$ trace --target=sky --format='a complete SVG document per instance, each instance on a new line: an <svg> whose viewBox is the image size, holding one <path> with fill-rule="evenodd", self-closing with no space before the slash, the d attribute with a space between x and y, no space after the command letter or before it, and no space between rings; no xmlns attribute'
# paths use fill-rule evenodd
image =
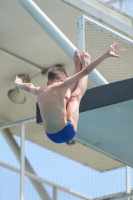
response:
<svg viewBox="0 0 133 200"><path fill-rule="evenodd" d="M125 167L101 173L84 165L65 157L47 149L41 147L29 141L25 141L25 154L29 161L33 167L37 175L45 179L62 186L66 188L69 188L87 196L94 198L121 192L126 191L126 169ZM17 173L4 168L0 166L0 200L8 200L6 199L18 200L20 197L19 186L20 188L20 177ZM18 168L20 167L20 165L11 151L9 147L0 133L0 161L1 161ZM25 181L25 199L28 200L40 200L40 199L37 193L34 189L28 178L26 176ZM122 7L122 11L129 15L133 16L133 0L125 0ZM58 194L58 200L69 200L75 199L73 200L77 200L80 198L75 197L59 191ZM52 187L44 185L49 194L52 199ZM131 169L131 187L133 190L133 169ZM111 4L115 7L119 9L119 2ZM14 137L18 144L20 143L20 139L16 136ZM108 0L104 0L105 3Z"/></svg>

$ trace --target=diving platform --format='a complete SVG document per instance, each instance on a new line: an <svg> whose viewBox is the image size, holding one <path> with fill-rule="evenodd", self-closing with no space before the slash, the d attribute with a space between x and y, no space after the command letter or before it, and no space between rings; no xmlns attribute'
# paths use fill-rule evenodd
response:
<svg viewBox="0 0 133 200"><path fill-rule="evenodd" d="M133 78L128 79L100 86L87 90L81 102L80 107L80 114L79 118L78 129L74 141L75 141L106 155L120 162L129 166L133 167L133 107ZM37 124L43 125L38 105L37 104L36 115L36 120Z"/></svg>

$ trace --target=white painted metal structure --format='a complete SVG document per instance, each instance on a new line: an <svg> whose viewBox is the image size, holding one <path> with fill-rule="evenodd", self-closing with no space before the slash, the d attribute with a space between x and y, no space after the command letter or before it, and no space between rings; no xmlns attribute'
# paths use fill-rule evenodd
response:
<svg viewBox="0 0 133 200"><path fill-rule="evenodd" d="M79 39L78 41L79 43L79 47L84 50L85 50L85 30L84 26L85 22L87 22L93 26L96 27L102 31L108 34L116 36L116 38L118 38L124 42L132 46L133 46L133 40L130 38L124 35L119 32L114 30L107 26L99 22L84 15L82 15L78 17L78 22L79 28L78 26L79 37L78 35ZM89 38L89 35L88 36Z"/></svg>
<svg viewBox="0 0 133 200"><path fill-rule="evenodd" d="M109 27L113 27L113 29L117 30L120 32L126 34L124 35L128 35L128 37L133 38L133 29L132 18L128 16L120 11L109 5L104 3L104 2L100 0L96 1L92 0L82 0L78 1L68 0L64 0L64 1L77 8L80 9L88 14L89 14L93 17L100 22L100 21L104 24L109 25Z"/></svg>
<svg viewBox="0 0 133 200"><path fill-rule="evenodd" d="M127 0L107 0L104 2L111 4L115 3L119 3L119 9L122 11L124 1L125 1ZM129 2L127 2L127 3L128 3Z"/></svg>
<svg viewBox="0 0 133 200"><path fill-rule="evenodd" d="M72 61L70 64L69 60L51 41L28 16L15 1L4 0L0 2L0 10L3 15L7 21L1 20L1 24L0 37L1 41L0 48L1 68L2 74L0 75L1 79L1 111L0 116L1 114L1 123L29 117L34 115L33 108L35 105L35 100L28 95L28 99L25 106L20 107L10 102L7 97L7 93L11 86L11 84L13 88L13 82L15 75L22 73L34 74L40 72L44 66L51 66L59 62L64 62L68 68L69 73L72 74L71 67L73 65ZM81 11L81 7L71 7L71 6L64 3L62 1L56 0L56 6L60 8L56 14L54 13L55 7L54 2L49 0L50 4L49 13L48 13L53 21L61 27L73 42L73 43L77 44L76 31L75 21L77 20L77 16L82 14L87 12L88 15L94 17L104 22L106 18L106 23L111 23L115 25L110 15L106 16L103 15L103 8L102 11L96 11L96 6L92 5L93 9L88 9L87 4L82 7L85 11ZM49 199L44 189L40 183L48 183L46 180L39 179L34 175L34 171L30 165L27 159L25 159L25 172L32 182L36 190L39 194L39 197L43 199L44 195ZM22 119L21 121L4 125L0 129L2 129L3 135L20 162L20 150L11 136L12 136L8 130L3 129L10 127L15 125L13 124L22 124L27 121ZM116 28L119 28L119 21L121 25L122 33L124 30L126 35L128 33L132 38L132 20L125 16L119 13L119 17L116 16ZM14 171L18 171L18 170L4 163L0 162L0 165ZM46 53L40 44L44 40L47 47L49 53L47 54ZM36 84L44 83L44 78L39 78L33 82ZM70 14L70 18L72 19L72 24L69 24L69 17L65 18L65 12ZM51 62L50 56L51 50L48 46L53 46L53 58ZM44 62L43 56L44 52L47 56L48 60ZM70 191L62 187L66 192L70 192ZM40 4L47 3L45 2L39 1ZM5 78L10 77L5 83ZM36 119L34 118L26 120L29 121ZM61 58L57 57L60 52ZM59 186L53 185L54 189ZM23 162L23 151L22 153L22 164ZM80 4L85 2L79 1L79 5ZM119 199L126 199L122 198L123 193ZM36 56L40 54L42 55L40 57ZM36 182L37 178L39 181L37 184ZM64 24L68 24L67 28ZM39 49L36 53L35 49ZM29 175L26 171L30 171ZM93 11L94 7L96 12ZM35 31L39 29L39 32ZM55 49L58 49L56 53ZM18 112L14 112L15 109ZM22 191L23 189L23 183L22 185ZM58 189L61 189L60 185ZM43 9L45 12L45 7ZM89 13L86 11L91 11ZM103 17L101 20L101 16ZM23 167L22 172L23 173Z"/></svg>
<svg viewBox="0 0 133 200"><path fill-rule="evenodd" d="M68 39L55 25L42 11L32 0L19 0L19 1L21 4L27 11L39 24L51 37L62 49L69 57L73 60L74 51L77 49ZM92 81L96 86L100 85L102 85L108 83L102 75L95 69L91 74L90 78ZM97 85L97 83L99 80L99 84Z"/></svg>
<svg viewBox="0 0 133 200"><path fill-rule="evenodd" d="M2 13L3 20L1 20L0 39L0 48L1 70L0 78L1 92L1 104L0 123L2 123L19 120L33 116L35 116L35 109L33 109L36 99L30 95L26 93L26 102L21 107L11 102L7 96L8 91L14 87L13 83L15 75L24 74L28 74L30 77L38 73L43 69L48 67L49 68L57 64L62 64L67 70L68 75L72 75L74 68L72 60L58 47L40 27L26 11L22 7L16 0L11 1L9 0L0 1L0 13ZM122 33L131 38L127 33L133 33L133 19L119 11L110 6L104 4L100 1L89 0L85 1L80 0L78 1L69 1L67 4L67 1L53 0L45 1L37 0L37 3L40 7L56 25L69 39L76 47L78 46L77 33L77 24L76 24L78 16L83 14L102 23L107 25L112 28ZM31 80L33 84L37 86L42 85L46 83L46 77L40 74L40 75ZM5 24L5 19L8 19ZM13 112L15 109L18 112ZM9 113L8 110L12 111Z"/></svg>
<svg viewBox="0 0 133 200"><path fill-rule="evenodd" d="M19 2L27 11L37 22L48 34L65 52L71 59L73 59L73 55L76 48L68 39L56 26L45 14L32 0L18 0Z"/></svg>
<svg viewBox="0 0 133 200"><path fill-rule="evenodd" d="M18 121L11 123L4 124L0 126L0 131L1 131L3 136L9 145L12 151L13 151L17 158L20 162L20 170L5 163L0 162L0 166L2 166L14 171L20 173L20 200L24 200L25 198L24 191L25 183L24 178L25 180L25 176L28 176L34 187L39 195L41 199L49 200L51 199L42 184L43 183L44 183L53 187L53 200L57 200L57 191L58 189L68 193L86 200L91 200L91 198L81 194L75 191L73 191L70 189L65 188L61 186L59 186L48 181L43 179L43 178L37 176L32 168L30 164L25 156L24 146L25 136L25 123L32 122L30 121L35 121L36 118L34 117L32 118L19 121ZM9 128L15 125L20 125L20 129L21 137L20 135L21 141L21 146L20 151L19 153L19 148L16 142L12 136L8 128ZM30 172L30 173L28 172L29 170Z"/></svg>
<svg viewBox="0 0 133 200"><path fill-rule="evenodd" d="M24 129L25 125L25 123L29 121L34 121L35 119L36 118L32 118L30 119L25 120L14 122L16 123L10 123L5 126L5 130L3 126L1 130L3 136L10 148L13 153L21 165L20 176L20 200L24 198L24 175L25 171L29 171L31 173L34 175L36 175L34 170L30 164L28 160L24 155L24 150L23 146L24 146L24 142L23 140L23 144L22 148L20 149L18 145L14 139L9 129L8 128L12 126L14 126L14 124L22 125ZM48 196L47 192L43 186L39 181L39 183L34 180L35 179L30 179L31 182L34 188L38 194L41 199L46 198L46 200L50 200L49 195ZM23 136L25 133L25 131L23 131ZM24 165L24 159L25 161L25 166ZM21 142L23 139L21 137ZM25 168L25 170L23 169Z"/></svg>
<svg viewBox="0 0 133 200"><path fill-rule="evenodd" d="M87 17L88 16L79 16L78 19L78 34L79 40L78 38L79 46L80 51L85 50L85 22L86 22L106 33L108 33L110 35L115 35L116 38L121 38L119 39L126 43L130 45L131 46L133 46L133 40L129 39L131 38L126 37L119 33L96 21L92 19ZM130 168L128 165L126 168L126 174L127 180L126 184L127 188L126 190L127 194L130 194L131 190L130 185ZM87 134L82 132L82 137L81 141L77 135L77 141L84 143L89 146L90 145L92 146L92 148L99 150L95 145L93 147L91 144L88 144L85 142L90 140L84 136ZM82 116L80 117L86 119L88 117L87 113L81 113ZM80 124L80 126L83 122L85 120L81 120L80 118L79 122L82 121ZM99 116L99 117L101 116L102 118L102 110L101 113ZM79 131L79 134L81 134L81 131ZM92 129L93 130L94 128L90 128L90 130ZM92 132L89 132L89 136L91 133ZM93 127L94 127L94 123L92 126ZM91 114L92 115L93 115L92 111ZM106 154L106 152L103 152L104 153ZM131 105L130 109L132 107ZM89 123L92 124L92 122ZM118 139L117 137L116 141ZM109 110L108 112L110 113ZM95 118L94 116L94 118L93 121ZM113 109L112 107L111 109ZM90 117L89 119L91 119ZM90 126L92 125L88 125ZM100 132L99 134L101 134ZM105 147L104 149L106 149ZM102 148L101 151L102 152ZM88 36L89 38L89 35ZM117 106L118 108L118 105ZM113 116L112 117L113 119ZM113 133L113 130L112 131ZM120 136L121 138L121 135ZM111 139L110 140L111 142ZM106 147L106 144L105 145ZM117 149L116 150L117 152Z"/></svg>
<svg viewBox="0 0 133 200"><path fill-rule="evenodd" d="M21 160L21 165L20 169L14 167L5 163L1 162L0 161L0 166L16 172L20 174L21 179L20 180L20 200L24 200L24 185L25 187L24 180L25 176L27 176L29 178L40 197L41 199L50 200L51 200L51 199L47 193L45 189L42 185L42 183L44 183L53 187L53 200L58 200L57 195L57 190L60 190L78 197L82 199L89 200L100 200L108 198L111 200L111 199L116 200L116 199L123 200L127 200L127 198L131 198L131 200L132 200L133 196L133 191L131 191L130 186L130 169L128 166L127 168L126 180L127 184L127 189L126 193L121 193L108 196L106 196L94 199L91 198L81 194L77 192L52 183L52 182L46 180L36 175L29 163L27 159L24 155L25 154L24 149L24 144L25 140L24 139L24 135L26 134L25 129L25 124L29 122L35 121L35 117L31 118L25 119L24 120L16 121L11 123L7 123L2 125L0 125L0 132L1 130L3 136L7 142L10 146L12 151L14 152L18 159L19 160ZM20 125L21 135L21 153L19 152L19 148L16 142L13 138L9 130L10 126L11 127L16 125Z"/></svg>
<svg viewBox="0 0 133 200"><path fill-rule="evenodd" d="M24 133L22 130L22 137L21 135L22 139L22 150L23 148L21 155L21 200L25 199L24 198L24 148L23 150L24 144ZM129 197L130 195L130 181L129 176L130 178L129 169L127 166L127 193ZM19 123L17 122L13 123L7 125L1 126L1 128L5 128L6 126L6 128L14 125L15 124ZM55 200L56 198L56 193L55 186L53 190L54 198ZM81 45L80 44L80 48L82 51L84 47ZM24 129L23 125L23 122L21 122L22 129L23 127ZM82 27L83 23L81 26L79 21L79 27ZM83 32L79 34L82 34L83 36L83 33ZM83 31L83 29L81 30ZM117 198L119 198L118 196ZM127 195L126 196L127 198Z"/></svg>

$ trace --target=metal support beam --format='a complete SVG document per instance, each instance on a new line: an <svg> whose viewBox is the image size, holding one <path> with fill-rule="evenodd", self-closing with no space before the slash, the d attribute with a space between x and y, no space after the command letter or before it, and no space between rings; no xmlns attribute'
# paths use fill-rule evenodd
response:
<svg viewBox="0 0 133 200"><path fill-rule="evenodd" d="M119 33L123 33L131 38L133 37L133 22L132 18L128 17L127 16L127 15L123 13L123 14L113 7L108 6L101 0L97 1L91 0L84 1L86 0L80 0L76 1L72 0L64 0L62 1L66 2L71 5L75 7L81 11L85 12L96 19L98 20L96 21L101 21L101 23L105 24L105 23L112 27L114 29L119 31Z"/></svg>
<svg viewBox="0 0 133 200"><path fill-rule="evenodd" d="M34 117L28 118L21 120L16 121L3 124L0 125L0 130L9 128L10 127L16 126L21 124L22 123L27 123L32 122L36 120L36 116Z"/></svg>
<svg viewBox="0 0 133 200"><path fill-rule="evenodd" d="M105 3L107 3L112 4L118 2L119 2L119 8L122 12L123 0L110 0Z"/></svg>
<svg viewBox="0 0 133 200"><path fill-rule="evenodd" d="M18 1L26 10L36 21L48 34L64 51L71 59L73 59L73 55L75 50L77 49L70 41L56 26L45 14L32 0L18 0Z"/></svg>
<svg viewBox="0 0 133 200"><path fill-rule="evenodd" d="M10 129L2 129L1 131L3 136L11 149L14 154L19 162L21 161L20 158L20 149L18 145L14 139L10 131L8 130ZM49 195L42 184L37 182L30 178L30 180L33 186L39 195L40 197L40 199L51 200L51 197L50 199ZM31 172L29 173L35 174L35 173L32 167L28 161L26 157L25 158L25 170Z"/></svg>
<svg viewBox="0 0 133 200"><path fill-rule="evenodd" d="M76 49L77 49L70 41L56 26L45 14L32 0L18 0L19 2L27 11L36 21L48 34L62 49L73 61L73 56ZM106 80L104 84L104 81L102 79L102 75L95 69L94 73L92 70L91 75L91 77L95 77L91 79L93 80L92 81L97 87L97 83L93 82L97 79L95 78L101 79L101 83L102 81L104 85L105 84L107 83Z"/></svg>

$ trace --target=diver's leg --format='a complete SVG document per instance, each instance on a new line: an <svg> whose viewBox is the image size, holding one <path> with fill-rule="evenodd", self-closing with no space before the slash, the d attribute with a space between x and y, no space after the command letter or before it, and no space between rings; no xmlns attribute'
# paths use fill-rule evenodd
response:
<svg viewBox="0 0 133 200"><path fill-rule="evenodd" d="M74 74L78 73L80 70L81 72L82 66L80 59L78 50L76 50L74 54L73 60L74 60L75 67ZM71 91L72 94L76 88L78 82L75 83L70 87Z"/></svg>
<svg viewBox="0 0 133 200"><path fill-rule="evenodd" d="M88 75L86 75L86 76L79 80L75 89L73 93L72 93L67 105L67 120L71 121L74 127L75 132L77 130L77 126L79 115L79 108L80 102L82 98L86 91L87 87L88 79ZM90 62L90 58L89 54L87 54L83 52L83 54L86 54L86 58L83 60L82 64L82 68L86 67Z"/></svg>

